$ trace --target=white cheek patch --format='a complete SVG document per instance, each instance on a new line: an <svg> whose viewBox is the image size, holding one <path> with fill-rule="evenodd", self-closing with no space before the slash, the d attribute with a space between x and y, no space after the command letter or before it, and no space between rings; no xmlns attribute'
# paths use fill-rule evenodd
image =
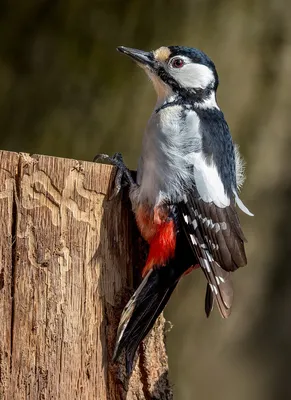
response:
<svg viewBox="0 0 291 400"><path fill-rule="evenodd" d="M213 72L205 65L189 63L190 64L186 64L181 68L171 68L170 73L173 77L182 87L191 88L200 88L204 89L210 85L213 84L215 80Z"/></svg>

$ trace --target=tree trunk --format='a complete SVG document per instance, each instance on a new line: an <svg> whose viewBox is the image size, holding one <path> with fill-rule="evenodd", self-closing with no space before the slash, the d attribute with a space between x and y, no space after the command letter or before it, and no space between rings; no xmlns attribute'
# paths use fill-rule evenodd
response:
<svg viewBox="0 0 291 400"><path fill-rule="evenodd" d="M113 366L111 361L117 327L122 309L132 292L133 266L138 268L143 258L143 244L136 230L126 195L108 200L115 171L111 166L45 156L32 156L8 152L0 152L0 196L1 236L0 301L2 320L2 328L0 338L0 399L70 399L108 400L131 399L171 399L172 395L169 387L167 359L164 343L164 320L162 316L150 335L141 347L134 371L129 381L126 377L123 362Z"/></svg>

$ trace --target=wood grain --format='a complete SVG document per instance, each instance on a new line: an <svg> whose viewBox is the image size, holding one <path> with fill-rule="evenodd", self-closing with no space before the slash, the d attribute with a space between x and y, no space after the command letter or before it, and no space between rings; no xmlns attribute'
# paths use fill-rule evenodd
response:
<svg viewBox="0 0 291 400"><path fill-rule="evenodd" d="M89 399L103 400L134 399L171 399L172 395L169 387L167 359L164 343L164 318L160 318L153 332L141 347L135 370L129 380L125 376L123 363L112 365L111 360L117 326L122 309L132 292L132 270L143 261L143 246L136 229L126 195L120 196L112 201L108 200L115 171L111 166L45 156L0 152L0 189L1 241L0 300L4 328L0 336L1 399Z"/></svg>
<svg viewBox="0 0 291 400"><path fill-rule="evenodd" d="M12 299L14 287L13 286L13 267L14 262L13 258L14 228L15 229L13 216L14 208L15 185L17 177L19 155L16 153L8 153L0 152L0 227L1 231L0 250L1 257L0 260L0 311L1 315L0 354L0 399L7 398L6 394L8 393L10 386L10 376L12 340L11 333L11 329L13 322L13 303Z"/></svg>

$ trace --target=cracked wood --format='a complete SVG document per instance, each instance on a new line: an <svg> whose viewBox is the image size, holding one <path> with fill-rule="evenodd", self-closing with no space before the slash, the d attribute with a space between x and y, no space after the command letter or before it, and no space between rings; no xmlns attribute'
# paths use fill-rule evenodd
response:
<svg viewBox="0 0 291 400"><path fill-rule="evenodd" d="M111 166L45 156L33 156L2 151L0 155L0 223L1 231L0 300L2 323L0 338L0 399L62 399L114 400L171 399L172 395L168 380L168 370L164 342L164 318L160 318L155 328L141 347L141 355L131 378L127 381L123 364L113 366L110 362L114 344L116 330L122 308L132 292L132 266L137 267L142 260L142 245L134 224L126 196L107 201L115 171ZM131 252L135 248L141 248L138 252Z"/></svg>

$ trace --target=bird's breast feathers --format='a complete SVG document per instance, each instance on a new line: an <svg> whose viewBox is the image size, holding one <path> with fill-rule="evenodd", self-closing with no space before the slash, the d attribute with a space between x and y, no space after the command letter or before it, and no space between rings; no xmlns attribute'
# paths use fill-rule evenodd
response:
<svg viewBox="0 0 291 400"><path fill-rule="evenodd" d="M216 165L205 158L202 148L202 136L199 117L195 111L186 108L179 105L173 105L153 114L149 122L144 136L143 145L143 151L138 172L138 182L140 186L140 201L145 201L155 206L166 198L171 202L178 202L187 186L195 184L200 196L205 202L209 202L213 201L217 206L222 207L229 205L230 200L225 191L224 185L220 176Z"/></svg>

